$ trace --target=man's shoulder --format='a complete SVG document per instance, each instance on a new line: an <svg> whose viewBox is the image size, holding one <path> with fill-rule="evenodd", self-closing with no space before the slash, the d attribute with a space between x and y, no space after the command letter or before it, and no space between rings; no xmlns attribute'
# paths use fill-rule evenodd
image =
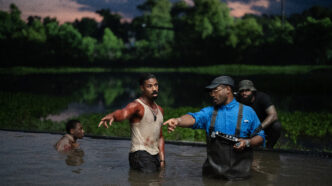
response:
<svg viewBox="0 0 332 186"><path fill-rule="evenodd" d="M250 106L243 104L243 112L251 114L251 113L255 113L254 109Z"/></svg>
<svg viewBox="0 0 332 186"><path fill-rule="evenodd" d="M207 106L202 108L198 111L193 112L189 112L189 114L198 113L202 114L205 113L212 113L214 111L215 107L213 106ZM218 109L220 109L219 107Z"/></svg>
<svg viewBox="0 0 332 186"><path fill-rule="evenodd" d="M126 107L129 108L135 108L135 107L139 108L143 108L143 104L141 103L139 103L141 102L137 99L133 100L132 102L128 103Z"/></svg>
<svg viewBox="0 0 332 186"><path fill-rule="evenodd" d="M256 91L255 102L259 105L264 105L262 106L267 107L273 104L270 97L267 93L258 91L257 93Z"/></svg>
<svg viewBox="0 0 332 186"><path fill-rule="evenodd" d="M257 91L255 95L256 97L256 99L265 99L270 97L267 93L259 91Z"/></svg>
<svg viewBox="0 0 332 186"><path fill-rule="evenodd" d="M60 138L58 142L64 143L68 143L74 140L73 139L69 134L68 134L63 135L61 138Z"/></svg>
<svg viewBox="0 0 332 186"><path fill-rule="evenodd" d="M66 134L60 138L55 145L55 148L59 151L63 151L68 150L68 149L71 145L70 146L71 142L71 138L67 136L69 135Z"/></svg>

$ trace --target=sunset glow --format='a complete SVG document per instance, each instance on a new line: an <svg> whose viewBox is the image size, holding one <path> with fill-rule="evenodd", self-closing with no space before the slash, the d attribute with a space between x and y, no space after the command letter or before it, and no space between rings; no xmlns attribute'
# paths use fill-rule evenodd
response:
<svg viewBox="0 0 332 186"><path fill-rule="evenodd" d="M231 13L230 11L231 16L237 17L241 17L245 15L246 14L252 14L261 15L261 12L258 11L254 9L255 7L268 8L269 6L269 1L267 0L253 0L248 3L240 2L227 2L228 7L231 9Z"/></svg>
<svg viewBox="0 0 332 186"><path fill-rule="evenodd" d="M139 16L143 13L137 9L137 5L143 4L146 0L0 0L0 10L8 11L11 3L15 3L22 12L22 19L26 20L28 16L39 16L43 18L48 16L51 17L56 17L60 23L68 22L72 22L76 19L80 19L84 17L94 18L94 19L99 22L103 19L94 11L102 9L109 9L113 13L117 13L122 16L122 22L130 22L137 16ZM267 14L274 14L280 15L281 0L219 0L222 2L226 3L230 10L230 15L236 17L241 17L247 14L254 14L258 15ZM288 0L284 5L286 14L298 13L315 5L330 6L332 5L325 0L307 1L304 2L296 0ZM182 0L190 6L194 6L194 0ZM180 0L169 0L173 3Z"/></svg>
<svg viewBox="0 0 332 186"><path fill-rule="evenodd" d="M42 0L44 1L36 0L23 1L21 0L11 0L10 2L1 0L1 9L8 11L11 3L15 3L22 12L21 19L26 20L30 16L39 16L43 18L48 16L51 17L56 17L60 24L61 23L68 22L72 22L76 19L80 19L84 17L94 18L97 21L101 21L102 17L95 13L87 10L83 10L86 6L70 0Z"/></svg>

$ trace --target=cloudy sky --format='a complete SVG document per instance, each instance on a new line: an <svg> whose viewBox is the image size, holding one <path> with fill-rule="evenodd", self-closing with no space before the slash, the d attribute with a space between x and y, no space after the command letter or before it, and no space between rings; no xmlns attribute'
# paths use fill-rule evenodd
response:
<svg viewBox="0 0 332 186"><path fill-rule="evenodd" d="M71 22L82 17L86 17L95 18L98 22L102 18L94 12L97 10L109 8L112 12L116 12L122 15L125 20L130 20L134 17L140 15L140 12L136 9L137 5L141 4L146 0L0 0L0 10L7 11L9 10L9 5L12 3L16 4L22 12L22 19L26 19L28 16L33 15L44 17L48 16L57 18L62 23L67 21ZM280 14L281 6L281 0L220 0L226 2L231 11L231 15L235 17L240 17L247 13L255 14L259 15L264 14ZM332 8L332 0L284 0L285 4L285 11L287 15L295 13L299 13L306 9L310 8L314 5L318 5ZM192 0L185 0L188 4L193 5ZM174 2L178 0L170 0Z"/></svg>

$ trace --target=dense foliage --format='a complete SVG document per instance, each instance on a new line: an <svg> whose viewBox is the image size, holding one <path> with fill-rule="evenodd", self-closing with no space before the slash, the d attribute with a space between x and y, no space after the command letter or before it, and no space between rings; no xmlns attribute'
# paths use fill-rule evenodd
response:
<svg viewBox="0 0 332 186"><path fill-rule="evenodd" d="M46 116L51 113L57 113L61 109L66 108L68 101L67 97L54 97L38 95L39 96L23 93L15 93L15 94L0 92L0 96L4 99L0 99L0 103L2 106L0 108L0 118L2 122L0 124L0 129L10 129L34 131L65 132L65 121L58 122L47 120ZM276 145L282 148L293 148L302 149L302 147L296 145L298 142L298 137L305 136L318 140L325 139L329 139L329 136L332 136L332 114L325 112L320 113L316 112L301 112L299 111L291 112L277 111L283 128L282 135L289 139L289 143L293 145L285 144ZM97 129L97 126L100 120L106 113L97 113L95 114L87 114L76 117L78 119L83 123L84 129L87 134L94 135L121 137L130 137L130 126L128 121L120 122L114 122L110 128L106 129L102 127ZM183 128L177 128L175 132L171 133L167 133L167 127L163 126L163 133L166 140L194 141L199 142L205 142L205 130L195 130ZM165 113L164 120L174 117L178 117L186 113L199 111L201 108L185 107L179 108L164 108ZM330 151L330 149L318 149L324 151ZM50 103L49 99L53 99Z"/></svg>
<svg viewBox="0 0 332 186"><path fill-rule="evenodd" d="M332 10L327 8L313 7L300 14L290 16L284 21L278 16L264 16L246 15L241 18L234 18L230 16L229 9L226 4L217 0L194 0L195 6L190 6L182 0L172 4L169 0L147 0L137 8L142 11L142 15L134 18L132 22L121 22L122 17L108 9L95 11L104 18L100 24L93 19L85 18L60 25L55 18L30 16L26 22L21 19L21 13L18 7L12 4L9 12L0 11L0 45L2 49L0 53L1 66L27 65L31 66L42 65L83 65L116 64L127 62L126 65L153 62L153 64L182 65L230 64L231 63L276 65L293 64L331 64L332 58Z"/></svg>

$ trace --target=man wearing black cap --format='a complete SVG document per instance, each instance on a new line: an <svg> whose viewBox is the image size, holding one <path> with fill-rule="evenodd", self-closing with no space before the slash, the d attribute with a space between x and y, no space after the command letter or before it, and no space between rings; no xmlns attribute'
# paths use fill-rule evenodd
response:
<svg viewBox="0 0 332 186"><path fill-rule="evenodd" d="M207 159L203 166L203 174L206 176L220 177L233 180L234 179L241 179L249 177L251 165L253 157L252 147L258 146L262 144L264 140L264 132L255 130L260 126L260 122L256 114L252 108L238 103L234 98L233 94L234 80L228 76L219 76L212 81L210 85L205 88L209 91L209 94L213 100L214 106L206 107L195 113L189 113L178 118L172 118L165 122L164 125L168 124L168 131L170 132L174 131L177 126L184 127L190 127L194 129L205 129L207 136Z"/></svg>
<svg viewBox="0 0 332 186"><path fill-rule="evenodd" d="M256 90L252 81L248 80L243 80L239 82L239 94L238 101L242 103L252 107L255 111L259 118L261 122L261 127L264 131L266 135L266 148L273 148L280 136L281 132L281 124L278 120L277 112L270 98L266 93Z"/></svg>

